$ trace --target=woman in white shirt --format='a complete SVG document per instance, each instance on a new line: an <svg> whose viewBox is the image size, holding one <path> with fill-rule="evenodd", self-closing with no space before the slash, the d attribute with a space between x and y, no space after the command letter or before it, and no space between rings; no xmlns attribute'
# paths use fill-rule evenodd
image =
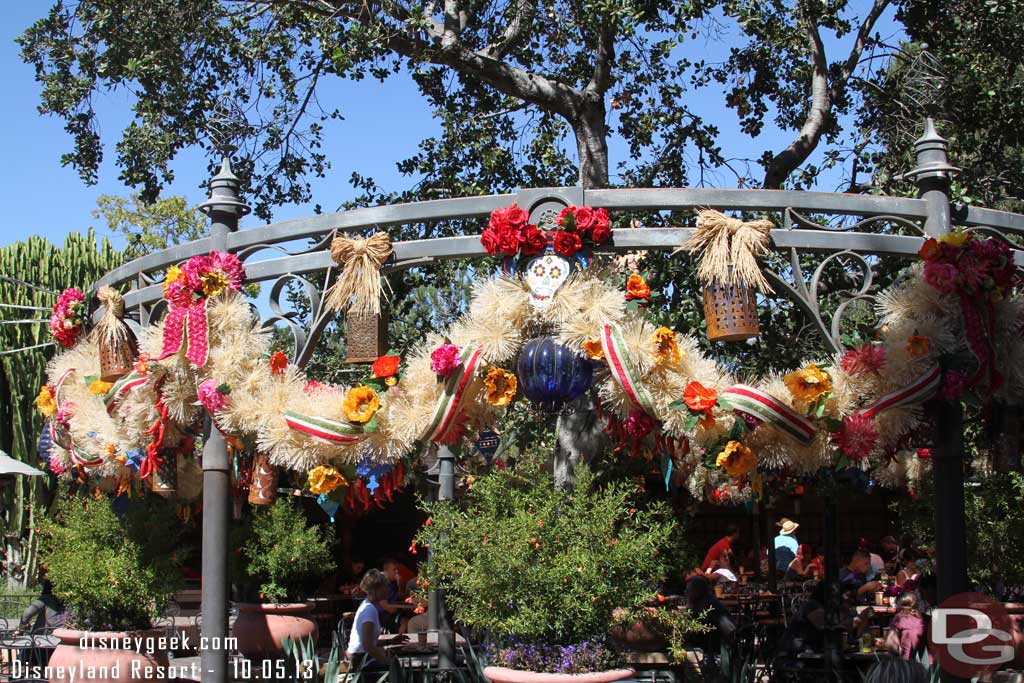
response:
<svg viewBox="0 0 1024 683"><path fill-rule="evenodd" d="M392 658L379 642L381 629L377 604L387 597L388 578L379 570L370 569L360 582L360 588L366 596L357 609L352 627L346 652L351 665L350 670L354 671L371 667L388 666Z"/></svg>
<svg viewBox="0 0 1024 683"><path fill-rule="evenodd" d="M717 563L717 567L709 577L712 582L717 583L734 583L738 581L738 577L733 571L732 566L734 557L730 551L726 551L720 557Z"/></svg>

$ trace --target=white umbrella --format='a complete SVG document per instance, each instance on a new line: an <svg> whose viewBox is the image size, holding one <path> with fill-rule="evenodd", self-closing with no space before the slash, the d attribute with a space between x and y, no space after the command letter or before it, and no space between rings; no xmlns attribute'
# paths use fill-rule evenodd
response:
<svg viewBox="0 0 1024 683"><path fill-rule="evenodd" d="M0 477L12 475L41 476L46 473L9 456L4 452L0 450Z"/></svg>

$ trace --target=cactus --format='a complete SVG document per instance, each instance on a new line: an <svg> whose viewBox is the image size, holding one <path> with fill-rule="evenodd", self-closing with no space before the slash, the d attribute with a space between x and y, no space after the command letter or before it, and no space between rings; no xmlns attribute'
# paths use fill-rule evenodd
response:
<svg viewBox="0 0 1024 683"><path fill-rule="evenodd" d="M122 257L105 238L98 247L95 234L90 230L86 235L70 233L61 248L38 236L0 248L0 274L58 292L70 286L85 287L122 262ZM46 362L55 352L54 346L0 355L0 448L15 458L38 467L37 441L43 422L33 403L39 388L45 381ZM3 561L9 589L27 585L33 576L36 562L36 538L30 531L35 528L37 519L52 501L54 492L45 479L38 477L16 477L14 482L0 490L0 528L4 541ZM0 307L0 320L48 319L56 295L0 279L0 303L46 308L37 310ZM0 352L48 343L51 339L46 323L29 324L0 324Z"/></svg>

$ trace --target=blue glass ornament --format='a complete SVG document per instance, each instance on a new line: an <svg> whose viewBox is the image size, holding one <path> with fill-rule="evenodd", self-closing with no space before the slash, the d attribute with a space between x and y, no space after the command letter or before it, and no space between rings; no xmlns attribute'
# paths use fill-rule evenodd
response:
<svg viewBox="0 0 1024 683"><path fill-rule="evenodd" d="M590 360L578 355L548 335L527 341L520 353L517 364L517 377L526 397L546 411L555 412L564 404L580 398L589 388L592 381L593 367Z"/></svg>
<svg viewBox="0 0 1024 683"><path fill-rule="evenodd" d="M50 431L49 422L44 424L37 441L37 452L39 461L45 464L49 462L52 452L53 442Z"/></svg>
<svg viewBox="0 0 1024 683"><path fill-rule="evenodd" d="M341 504L338 501L328 498L327 494L320 494L316 499L318 504L325 512L329 517L332 524L335 522L335 516Z"/></svg>

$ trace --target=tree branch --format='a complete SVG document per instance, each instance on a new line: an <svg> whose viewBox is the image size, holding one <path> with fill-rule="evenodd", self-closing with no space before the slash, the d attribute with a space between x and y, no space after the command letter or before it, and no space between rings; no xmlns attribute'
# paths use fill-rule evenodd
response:
<svg viewBox="0 0 1024 683"><path fill-rule="evenodd" d="M610 86L612 65L615 58L615 27L613 21L607 21L602 24L599 34L594 72L585 90L587 94L596 94L602 97Z"/></svg>
<svg viewBox="0 0 1024 683"><path fill-rule="evenodd" d="M874 0L872 7L858 30L857 37L846 60L843 65L836 80L833 84L830 92L832 101L836 102L842 95L860 60L860 57L868 43L870 34L875 24L889 4L891 0Z"/></svg>
<svg viewBox="0 0 1024 683"><path fill-rule="evenodd" d="M536 10L536 0L516 0L513 16L501 37L480 52L490 58L499 60L518 45L527 34L528 28L532 25Z"/></svg>

